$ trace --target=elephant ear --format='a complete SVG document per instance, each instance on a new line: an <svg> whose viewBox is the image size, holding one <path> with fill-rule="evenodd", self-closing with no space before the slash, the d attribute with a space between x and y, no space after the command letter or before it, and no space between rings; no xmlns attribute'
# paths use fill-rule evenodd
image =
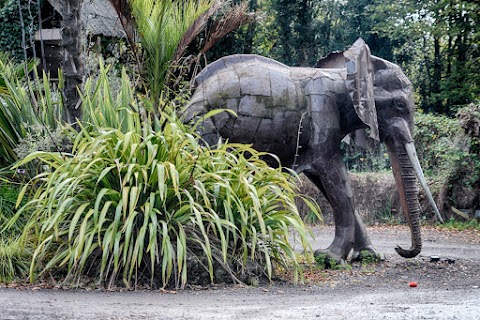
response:
<svg viewBox="0 0 480 320"><path fill-rule="evenodd" d="M347 73L346 78L346 86L356 112L359 117L370 129L370 137L379 141L379 136L377 116L374 97L373 84L374 68L371 59L370 49L363 39L360 38L346 51L342 53L345 58L345 65Z"/></svg>

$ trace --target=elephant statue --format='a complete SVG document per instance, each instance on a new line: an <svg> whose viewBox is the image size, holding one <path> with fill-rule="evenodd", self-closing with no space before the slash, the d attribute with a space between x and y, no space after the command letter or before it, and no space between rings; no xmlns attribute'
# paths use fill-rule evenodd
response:
<svg viewBox="0 0 480 320"><path fill-rule="evenodd" d="M256 55L235 55L224 57L208 65L196 78L196 89L184 113L185 121L201 120L201 134L208 143L216 143L219 137L227 138L231 141L252 144L255 149L277 155L284 167L292 166L298 173L303 172L324 194L332 206L334 214L335 232L334 240L328 248L315 251L316 256L321 254L342 262L352 253L352 258L360 258L365 254L379 257L355 208L350 179L343 161L340 146L342 140L351 137L358 141L367 135L386 144L401 201L411 232L411 249L395 248L402 257L409 258L417 256L421 252L420 211L418 196L417 177L436 213L441 218L423 175L412 138L414 107L411 83L397 65L372 55L366 43L360 38L346 51L333 53L321 60L315 68L290 67L271 59ZM202 117L209 111L222 108L234 111L218 113L211 117Z"/></svg>

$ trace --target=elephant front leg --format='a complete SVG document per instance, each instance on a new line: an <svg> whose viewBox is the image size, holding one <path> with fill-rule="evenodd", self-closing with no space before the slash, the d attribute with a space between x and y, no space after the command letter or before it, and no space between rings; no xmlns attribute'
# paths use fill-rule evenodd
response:
<svg viewBox="0 0 480 320"><path fill-rule="evenodd" d="M324 255L328 258L334 259L338 262L342 262L347 258L355 243L355 222L353 195L349 177L341 156L340 150L333 152L323 152L322 155L313 162L311 168L305 172L308 178L325 194L333 209L335 225L335 236L333 242L328 248L315 251L315 256Z"/></svg>
<svg viewBox="0 0 480 320"><path fill-rule="evenodd" d="M385 260L384 255L376 251L376 250L373 246L369 236L368 237L367 231L357 211L354 212L355 220L355 238L352 257L350 258L354 261L381 261Z"/></svg>
<svg viewBox="0 0 480 320"><path fill-rule="evenodd" d="M324 194L331 205L333 210L335 226L335 236L333 242L328 248L316 250L314 256L324 255L328 259L333 259L338 263L343 263L347 258L353 249L352 259L356 260L371 259L372 257L378 260L382 260L385 258L375 250L369 237L366 229L354 206L354 201L351 183L347 170L343 162L340 151L336 153L329 152L324 154L329 155L317 159L308 170L303 172Z"/></svg>

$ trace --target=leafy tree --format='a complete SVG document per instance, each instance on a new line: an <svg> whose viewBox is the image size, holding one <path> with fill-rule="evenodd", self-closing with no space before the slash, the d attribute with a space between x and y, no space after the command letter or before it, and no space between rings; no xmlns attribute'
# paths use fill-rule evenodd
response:
<svg viewBox="0 0 480 320"><path fill-rule="evenodd" d="M317 17L318 24L318 33L317 37L320 38L318 45L318 49L321 56L325 56L330 52L343 50L348 43L349 39L346 38L354 38L348 36L349 32L345 25L345 20L343 16L344 8L345 4L342 2L334 0L325 0L320 2L319 13Z"/></svg>
<svg viewBox="0 0 480 320"><path fill-rule="evenodd" d="M439 86L439 94L436 98L438 104L446 114L453 114L458 108L471 102L480 94L480 50L479 46L480 34L479 26L480 20L480 4L467 1L450 0L439 1L434 8L434 15L438 23L438 27L442 32L438 34L438 45L436 42L435 52L439 52L438 60L439 68L436 75L442 75L442 81ZM446 56L445 60L441 59Z"/></svg>
<svg viewBox="0 0 480 320"><path fill-rule="evenodd" d="M380 23L380 19L374 14L377 6L376 0L364 0L358 1L352 0L348 0L345 5L342 11L345 16L344 22L344 27L346 35L347 45L349 45L355 41L358 37L362 37L368 44L373 54L388 60L393 60L393 46L392 39L385 34L376 31L377 24Z"/></svg>
<svg viewBox="0 0 480 320"><path fill-rule="evenodd" d="M417 91L418 104L424 111L442 113L453 117L458 107L472 102L480 93L480 27L480 3L469 0L430 0L426 1L410 0L348 0L344 1L326 0L316 2L296 0L266 0L258 3L265 15L258 26L254 51L292 65L312 65L312 61L333 51L343 50L360 36L368 43L373 54L401 65L412 80Z"/></svg>
<svg viewBox="0 0 480 320"><path fill-rule="evenodd" d="M278 35L278 40L272 49L272 56L280 61L290 65L309 66L314 65L317 59L317 23L315 19L319 7L317 1L301 0L271 0L271 9L275 14L275 18L273 26L275 27Z"/></svg>
<svg viewBox="0 0 480 320"><path fill-rule="evenodd" d="M474 100L480 92L479 63L480 50L478 45L480 36L478 26L480 6L477 2L462 0L435 0L425 1L405 0L401 1L383 0L375 0L374 14L379 22L376 27L376 32L385 34L390 38L393 46L393 60L403 65L418 90L420 106L426 111L432 111L453 116L458 106L465 105Z"/></svg>

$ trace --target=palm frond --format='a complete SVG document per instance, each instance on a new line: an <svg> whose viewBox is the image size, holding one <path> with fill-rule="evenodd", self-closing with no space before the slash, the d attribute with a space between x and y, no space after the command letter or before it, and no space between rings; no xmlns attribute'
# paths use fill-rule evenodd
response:
<svg viewBox="0 0 480 320"><path fill-rule="evenodd" d="M223 38L228 34L246 24L252 23L255 19L255 14L248 11L248 2L242 2L242 3L233 7L228 11L224 14L222 18L214 23L208 32L205 44L199 53L205 53L213 47L217 42Z"/></svg>
<svg viewBox="0 0 480 320"><path fill-rule="evenodd" d="M199 16L192 24L184 34L178 45L174 56L173 61L178 63L178 62L184 55L186 49L197 36L201 32L206 28L208 20L222 7L224 6L225 2L223 1L217 1L206 11Z"/></svg>

